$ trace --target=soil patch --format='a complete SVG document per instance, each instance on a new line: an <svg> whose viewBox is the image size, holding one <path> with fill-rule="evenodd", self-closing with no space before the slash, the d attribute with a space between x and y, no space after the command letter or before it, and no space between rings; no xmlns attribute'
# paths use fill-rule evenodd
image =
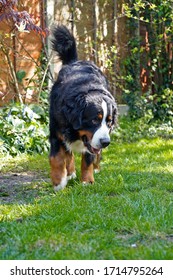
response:
<svg viewBox="0 0 173 280"><path fill-rule="evenodd" d="M0 174L0 203L15 203L13 202L22 203L27 202L38 196L40 195L38 194L45 192L47 188L46 187L50 182L49 178L44 177L40 174L32 172L22 172L20 173L12 173Z"/></svg>

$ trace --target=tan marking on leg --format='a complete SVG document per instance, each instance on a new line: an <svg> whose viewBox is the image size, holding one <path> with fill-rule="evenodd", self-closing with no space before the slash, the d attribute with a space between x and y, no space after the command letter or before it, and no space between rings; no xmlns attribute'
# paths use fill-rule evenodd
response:
<svg viewBox="0 0 173 280"><path fill-rule="evenodd" d="M84 154L82 154L81 169L81 180L82 182L87 184L88 183L92 183L94 182L93 169L93 163L92 163L88 166L85 160L85 158Z"/></svg>
<svg viewBox="0 0 173 280"><path fill-rule="evenodd" d="M73 173L74 171L75 173L75 164L74 157L73 153L67 152L66 153L66 161L67 175L69 175Z"/></svg>
<svg viewBox="0 0 173 280"><path fill-rule="evenodd" d="M94 172L97 173L101 172L100 171L100 166L101 154L97 154L95 157L94 163L93 164L94 168Z"/></svg>
<svg viewBox="0 0 173 280"><path fill-rule="evenodd" d="M66 153L66 164L67 174L68 180L69 180L76 177L75 166L74 156L73 153L67 152Z"/></svg>
<svg viewBox="0 0 173 280"><path fill-rule="evenodd" d="M65 152L63 148L60 148L60 150L57 154L56 156L51 156L50 158L51 174L51 178L54 186L56 186L62 183L62 179L63 181L63 185L65 185L65 177L67 176L66 165L66 159Z"/></svg>

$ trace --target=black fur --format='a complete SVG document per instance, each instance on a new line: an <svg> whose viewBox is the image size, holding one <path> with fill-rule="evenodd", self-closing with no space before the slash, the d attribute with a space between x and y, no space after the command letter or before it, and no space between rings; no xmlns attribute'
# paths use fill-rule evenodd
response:
<svg viewBox="0 0 173 280"><path fill-rule="evenodd" d="M111 123L109 123L110 129L116 124L117 110L116 103L109 90L109 86L107 80L99 68L94 63L87 61L83 61L77 60L77 53L75 40L73 36L65 26L59 26L53 29L53 34L52 45L54 50L58 53L59 57L62 61L63 65L57 80L53 86L50 97L50 138L51 150L50 155L53 156L57 154L61 146L67 149L67 144L73 143L77 140L82 140L86 147L87 145L87 137L80 138L79 130L86 130L93 134L99 128L101 124L97 117L99 113L102 113L102 109L101 105L103 100L107 103L108 111L112 118ZM94 160L94 155L87 152L86 158L89 163Z"/></svg>
<svg viewBox="0 0 173 280"><path fill-rule="evenodd" d="M54 37L52 40L52 46L53 50L57 52L61 61L64 63L62 64L67 64L72 63L72 62L77 60L77 53L76 44L75 40L73 36L65 26L62 26L58 28L56 27L54 27L53 32L52 31Z"/></svg>

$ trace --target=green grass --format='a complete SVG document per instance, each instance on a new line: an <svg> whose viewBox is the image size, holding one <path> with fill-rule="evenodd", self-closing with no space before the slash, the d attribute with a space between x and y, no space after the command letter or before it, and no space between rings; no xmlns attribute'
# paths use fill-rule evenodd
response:
<svg viewBox="0 0 173 280"><path fill-rule="evenodd" d="M1 185L1 198L2 202L0 207L1 215L0 259L110 259L173 259L173 166L172 162L173 156L173 140L165 140L158 138L153 140L141 139L131 143L113 140L109 148L104 151L101 172L95 175L96 182L92 185L82 186L79 180L79 155L76 163L78 171L76 179L69 182L68 186L62 191L54 194L49 178L49 164L47 155L28 156L24 155L14 158L1 159L3 176L16 173L37 176L34 181L28 180L25 184L21 181L18 185L11 186Z"/></svg>

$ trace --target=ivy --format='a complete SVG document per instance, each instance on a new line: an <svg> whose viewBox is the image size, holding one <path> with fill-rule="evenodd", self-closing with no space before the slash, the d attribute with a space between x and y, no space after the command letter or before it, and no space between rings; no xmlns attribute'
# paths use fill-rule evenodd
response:
<svg viewBox="0 0 173 280"><path fill-rule="evenodd" d="M133 117L139 117L144 115L148 109L152 111L153 119L172 120L173 114L173 101L172 97L173 93L173 61L172 57L173 35L173 2L170 0L166 1L162 0L146 1L136 0L132 0L124 5L124 10L127 17L128 18L127 23L131 36L128 47L129 51L129 56L124 62L124 98L130 107L130 112ZM141 95L141 88L139 72L138 73L139 67L146 70L149 73L148 78L149 87L147 92ZM148 34L148 40L145 47L142 44L142 39L139 34L141 23L146 29L146 34Z"/></svg>

